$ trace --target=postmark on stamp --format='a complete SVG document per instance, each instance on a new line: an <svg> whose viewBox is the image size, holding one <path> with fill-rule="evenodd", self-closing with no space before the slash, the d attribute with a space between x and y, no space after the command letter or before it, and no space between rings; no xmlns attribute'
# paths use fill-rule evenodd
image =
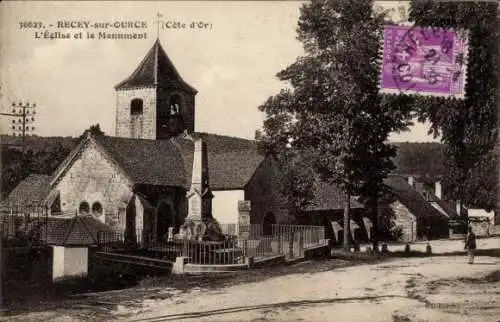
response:
<svg viewBox="0 0 500 322"><path fill-rule="evenodd" d="M380 90L382 93L415 94L434 96L451 97L463 99L465 95L465 85L467 78L466 72L468 53L468 45L467 32L463 30L456 30L428 27L389 25L384 30L383 58L381 72Z"/></svg>

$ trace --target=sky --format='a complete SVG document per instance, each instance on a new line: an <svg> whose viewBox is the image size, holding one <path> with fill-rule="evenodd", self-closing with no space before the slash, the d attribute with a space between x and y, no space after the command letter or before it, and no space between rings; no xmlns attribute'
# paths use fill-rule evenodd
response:
<svg viewBox="0 0 500 322"><path fill-rule="evenodd" d="M276 73L292 63L305 52L295 36L301 1L256 2L216 1L100 2L33 2L13 1L0 3L0 84L1 88L0 109L4 112L11 112L11 102L37 102L35 127L37 136L78 136L91 125L98 123L106 134L114 135L116 104L114 86L131 74L153 44L158 34L163 47L185 81L197 89L195 130L252 139L256 130L261 128L264 117L257 107L286 85L275 78ZM146 21L146 29L109 29L104 31L146 33L146 39L66 39L37 39L35 33L44 29L21 28L22 22L41 22L48 31L74 34L81 31L85 34L87 29L56 28L58 23L67 21L111 22L120 21ZM433 137L427 136L427 124L417 124L408 132L391 135L390 141L432 141ZM157 32L157 12L162 15L161 21L175 23L204 22L212 26L208 29L186 29L160 28ZM2 116L1 133L10 134L11 118ZM398 1L380 1L379 5L389 9L405 3Z"/></svg>

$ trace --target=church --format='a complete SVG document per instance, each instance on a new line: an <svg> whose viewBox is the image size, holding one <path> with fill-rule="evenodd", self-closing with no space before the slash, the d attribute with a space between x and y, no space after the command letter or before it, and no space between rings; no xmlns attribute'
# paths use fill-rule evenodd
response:
<svg viewBox="0 0 500 322"><path fill-rule="evenodd" d="M43 175L41 186L48 192L45 201L50 203L49 209L58 209L52 213L91 215L118 231L142 231L158 238L165 236L170 228L177 232L186 219L190 206L188 201L195 177L203 189L210 188L209 204L210 214L219 223L237 225L240 221L239 205L250 205L250 222L271 224L292 222L279 193L277 170L272 159L260 154L255 141L213 134L195 132L195 99L197 90L184 81L157 39L152 47L129 77L115 86L116 98L116 123L115 136L89 136L82 140L50 177Z"/></svg>

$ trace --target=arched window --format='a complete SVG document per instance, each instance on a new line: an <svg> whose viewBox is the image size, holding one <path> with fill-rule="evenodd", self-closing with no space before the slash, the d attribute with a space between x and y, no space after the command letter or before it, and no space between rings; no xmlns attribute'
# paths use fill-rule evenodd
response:
<svg viewBox="0 0 500 322"><path fill-rule="evenodd" d="M142 115L143 113L143 100L141 99L136 98L131 101L131 115Z"/></svg>
<svg viewBox="0 0 500 322"><path fill-rule="evenodd" d="M90 207L88 202L84 201L80 203L78 212L81 214L88 214L90 210Z"/></svg>
<svg viewBox="0 0 500 322"><path fill-rule="evenodd" d="M92 213L94 216L98 216L102 215L103 211L103 208L100 202L94 202L92 206Z"/></svg>
<svg viewBox="0 0 500 322"><path fill-rule="evenodd" d="M170 115L177 115L182 113L182 111L181 107L182 103L181 96L177 94L174 94L169 97L168 108L169 106Z"/></svg>

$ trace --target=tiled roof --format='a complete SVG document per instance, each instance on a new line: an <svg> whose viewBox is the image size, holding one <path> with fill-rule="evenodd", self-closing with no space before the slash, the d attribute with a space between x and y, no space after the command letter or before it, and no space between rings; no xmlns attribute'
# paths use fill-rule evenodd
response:
<svg viewBox="0 0 500 322"><path fill-rule="evenodd" d="M186 184L186 176L181 153L177 147L170 140L155 140L123 138L104 136L99 136L94 139L122 169L133 183L141 184L184 187Z"/></svg>
<svg viewBox="0 0 500 322"><path fill-rule="evenodd" d="M102 136L94 139L119 166L131 180L135 184L170 186L189 188L190 186L194 147L194 142L188 138L179 137L169 140L151 140ZM248 182L264 158L258 151L254 141L205 133L194 133L193 137L201 137L207 145L208 160L210 187L215 190L242 189Z"/></svg>
<svg viewBox="0 0 500 322"><path fill-rule="evenodd" d="M385 185L389 188L392 194L417 218L432 217L444 219L447 217L432 206L417 190L410 186L406 180L402 177L398 176L390 176L384 180Z"/></svg>
<svg viewBox="0 0 500 322"><path fill-rule="evenodd" d="M117 89L122 89L142 87L157 86L155 85L177 88L196 94L198 92L183 80L179 74L171 61L162 47L158 39L157 39L153 45L134 72L130 76L115 87Z"/></svg>
<svg viewBox="0 0 500 322"><path fill-rule="evenodd" d="M209 174L209 180L211 189L216 190L242 189L249 181L265 157L258 153L257 144L253 141L239 138L203 133L193 133L192 138L200 138L206 143L207 147ZM180 136L172 140L176 143L182 152L186 174L186 188L188 189L190 185L193 159L194 145L193 141Z"/></svg>
<svg viewBox="0 0 500 322"><path fill-rule="evenodd" d="M49 194L51 189L50 184L50 177L46 175L36 174L32 174L22 181L12 190L7 199L2 202L2 207L8 207L9 205L28 206L42 205L46 198Z"/></svg>
<svg viewBox="0 0 500 322"><path fill-rule="evenodd" d="M111 228L89 215L84 216L75 216L71 218L66 218L48 217L47 222L46 238L48 244L60 246L90 246L97 245L99 232L112 232Z"/></svg>
<svg viewBox="0 0 500 322"><path fill-rule="evenodd" d="M315 181L315 188L314 197L310 204L306 209L308 211L336 210L344 208L344 198L343 193L337 185L329 184L319 181ZM351 197L350 207L354 209L355 208L361 208L365 207L354 197Z"/></svg>

